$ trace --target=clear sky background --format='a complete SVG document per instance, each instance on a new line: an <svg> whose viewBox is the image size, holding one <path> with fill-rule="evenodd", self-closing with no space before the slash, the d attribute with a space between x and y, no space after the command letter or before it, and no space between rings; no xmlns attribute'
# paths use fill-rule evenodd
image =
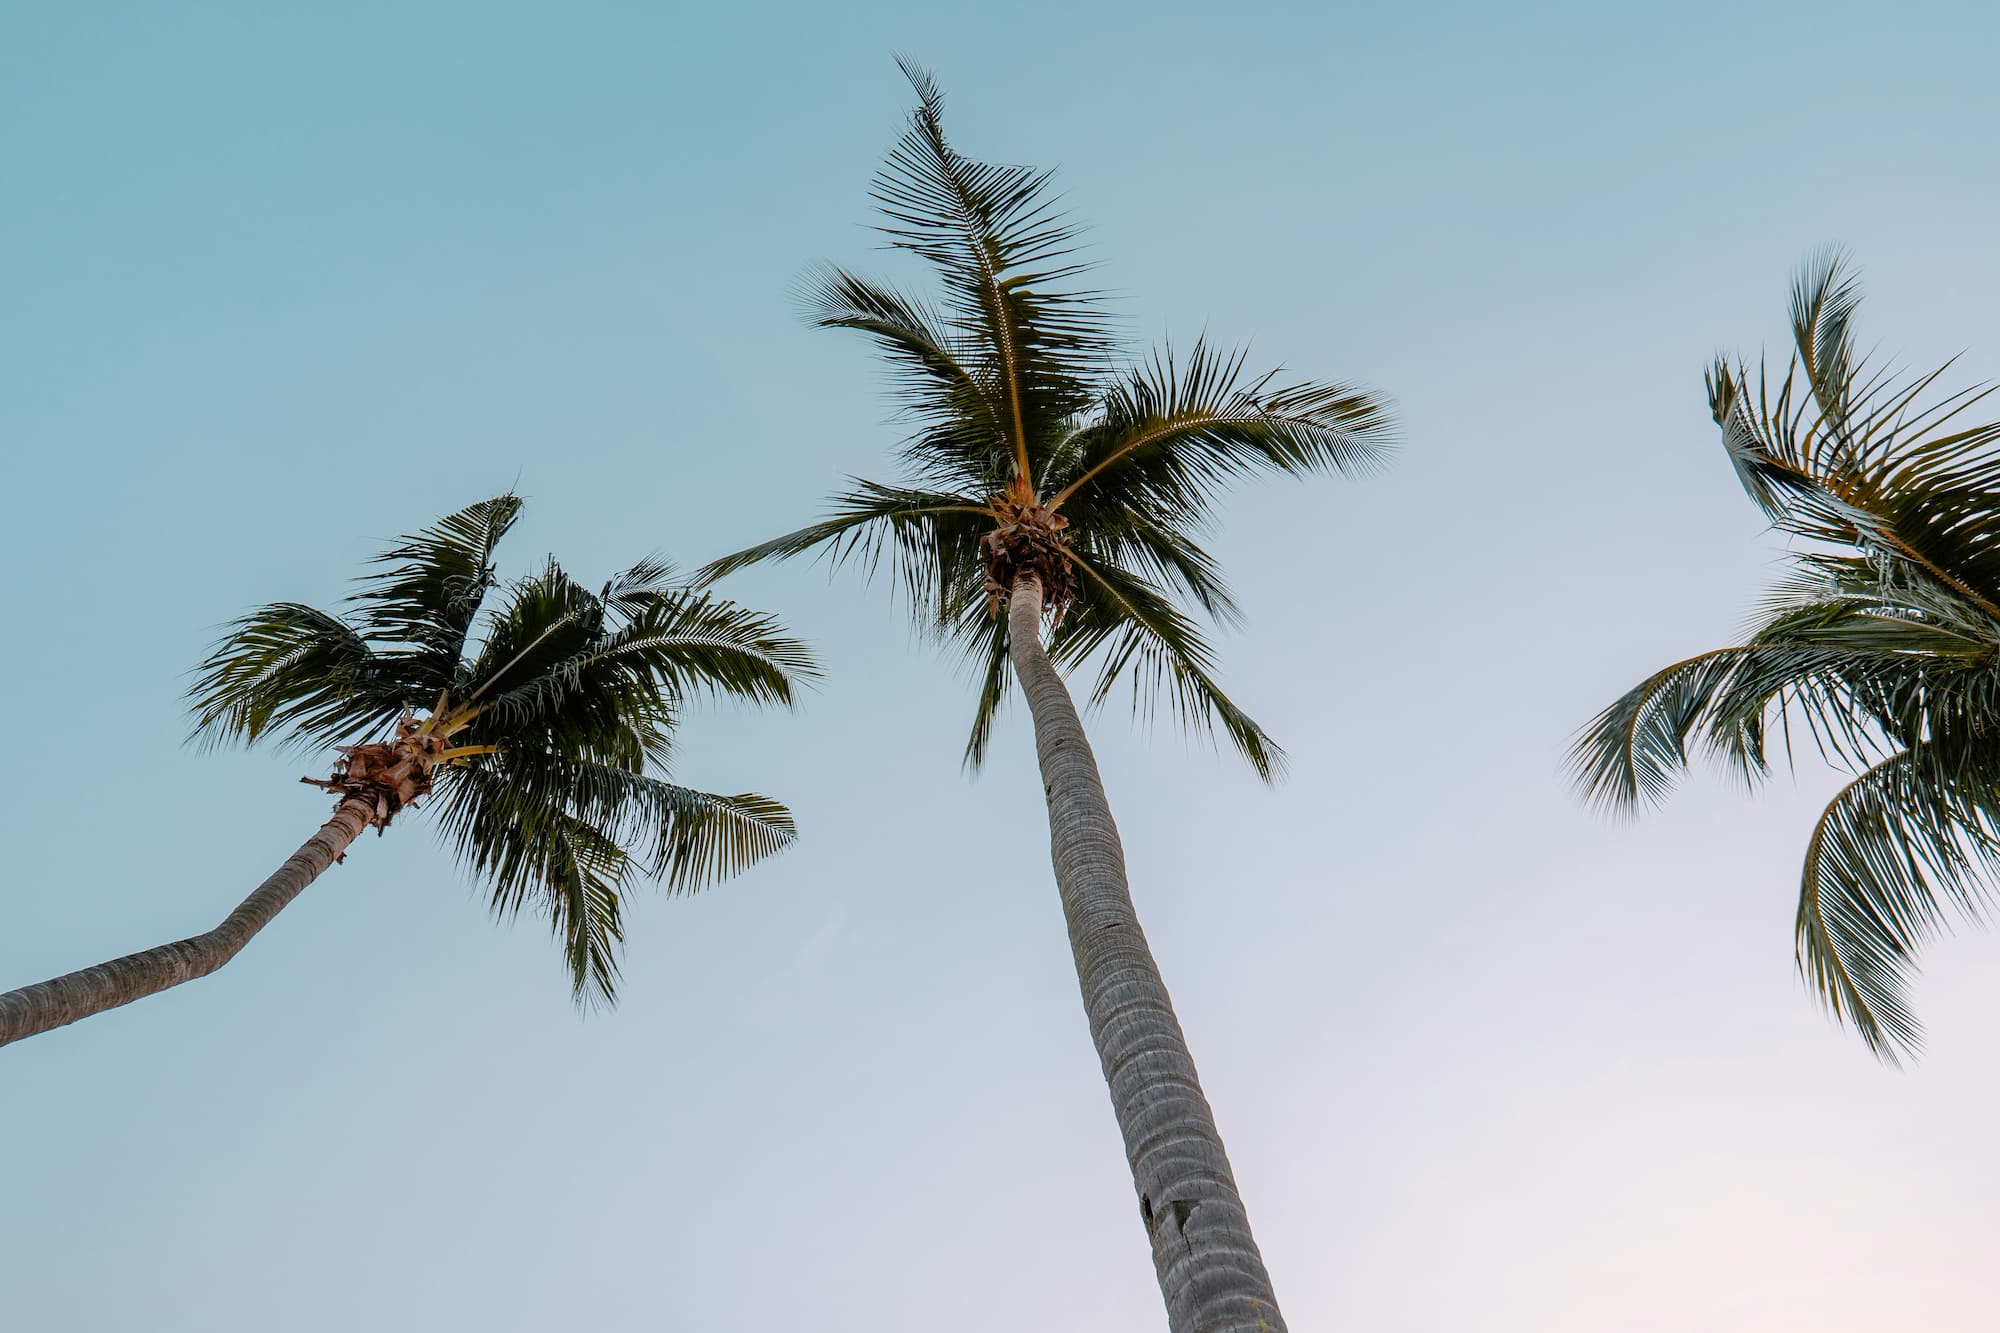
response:
<svg viewBox="0 0 2000 1333"><path fill-rule="evenodd" d="M1705 774L1637 828L1603 825L1562 787L1561 751L1588 715L1655 666L1733 637L1779 549L1734 483L1706 418L1699 373L1716 348L1780 347L1788 272L1816 244L1844 241L1869 284L1863 335L1920 366L1965 349L1968 375L2000 375L1991 11L1986 5L995 5L15 4L0 4L0 543L7 570L0 983L20 984L209 927L324 817L299 758L183 748L185 675L223 620L267 599L331 601L384 538L514 485L530 504L505 554L518 571L552 550L590 579L656 548L691 564L803 522L844 473L884 473L897 436L866 349L802 327L788 289L819 258L897 271L869 234L866 187L911 101L888 53L906 47L937 70L968 153L1055 166L1137 338L1252 340L1254 360L1379 386L1401 404L1407 447L1378 480L1249 486L1226 506L1215 538L1251 618L1224 646L1227 683L1292 752L1292 780L1266 791L1236 761L1106 710L1094 726L1142 914L1179 1005L1293 1329L1375 1333L1990 1330L1995 1306L2000 942L1973 930L1932 950L1917 997L1931 1049L1913 1073L1888 1073L1808 1003L1789 957L1795 873L1810 822L1838 776L1813 766L1750 800ZM682 780L787 798L805 830L792 853L704 897L636 902L622 1008L580 1017L543 931L494 923L415 818L359 846L219 976L0 1052L0 1329L328 1333L365 1329L1158 1330L1163 1320L1127 1174L1074 989L1021 709L976 782L958 772L970 686L901 624L884 591L803 566L752 571L729 586L816 641L830 674L793 716L703 711L683 731Z"/></svg>

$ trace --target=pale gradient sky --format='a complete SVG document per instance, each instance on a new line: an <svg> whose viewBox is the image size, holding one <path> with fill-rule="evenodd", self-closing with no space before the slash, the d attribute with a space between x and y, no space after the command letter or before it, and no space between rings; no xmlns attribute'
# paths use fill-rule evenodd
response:
<svg viewBox="0 0 2000 1333"><path fill-rule="evenodd" d="M884 473L895 435L864 348L800 327L788 286L822 256L890 268L867 232L866 187L910 100L887 54L906 47L938 70L965 151L1056 166L1138 336L1254 338L1254 358L1380 386L1402 404L1408 446L1381 479L1246 488L1215 537L1251 617L1224 645L1227 682L1293 753L1293 779L1267 792L1234 762L1106 712L1095 726L1143 917L1174 990L1293 1329L1375 1333L1990 1330L2000 1174L2000 942L1973 930L1933 950L1917 996L1931 1051L1914 1073L1885 1073L1806 1001L1789 959L1794 870L1828 772L1747 799L1705 774L1638 828L1605 827L1561 787L1561 748L1590 713L1653 666L1732 637L1778 549L1734 484L1704 415L1699 372L1714 349L1778 343L1788 271L1821 241L1850 245L1870 286L1864 333L1920 364L1965 348L1971 375L1999 375L1990 7L1186 4L846 5L15 4L0 9L0 549L13 576L0 686L12 704L0 983L20 984L210 926L323 817L297 758L182 749L184 676L221 620L272 598L330 601L383 538L516 483L531 503L507 553L517 570L551 549L589 578L655 548L692 563L801 522L843 473ZM580 1018L539 929L495 926L415 819L358 848L219 976L0 1054L0 1329L327 1333L364 1329L1158 1330L1160 1303L1068 962L1020 711L976 783L957 771L970 689L859 581L783 566L731 582L820 645L830 677L794 716L703 712L684 731L683 780L792 801L805 838L784 858L700 899L637 902L621 1009Z"/></svg>

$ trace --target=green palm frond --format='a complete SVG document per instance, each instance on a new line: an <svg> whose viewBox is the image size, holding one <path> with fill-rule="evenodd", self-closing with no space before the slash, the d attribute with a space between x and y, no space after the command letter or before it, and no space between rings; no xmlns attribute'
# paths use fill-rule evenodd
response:
<svg viewBox="0 0 2000 1333"><path fill-rule="evenodd" d="M1911 743L1936 730L1939 715L2000 703L2000 670L1995 667L1992 645L1973 645L1921 623L1821 608L1795 609L1744 645L1712 650L1661 669L1605 709L1587 726L1571 750L1570 773L1584 793L1611 813L1628 814L1664 798L1695 752L1706 751L1747 780L1756 781L1770 766L1765 744L1772 730L1803 726L1820 754L1837 765L1867 765L1901 744Z"/></svg>
<svg viewBox="0 0 2000 1333"><path fill-rule="evenodd" d="M1745 646L1715 650L1673 664L1648 677L1595 716L1572 746L1568 762L1570 776L1587 798L1613 814L1630 814L1643 804L1663 800L1689 762L1689 744L1734 667L1754 652ZM1756 735L1739 741L1737 748L1747 756L1762 756L1761 725ZM1746 771L1758 772L1760 764L1745 764Z"/></svg>
<svg viewBox="0 0 2000 1333"><path fill-rule="evenodd" d="M833 498L827 519L709 563L696 577L707 582L757 562L817 552L836 566L855 562L872 578L887 560L897 586L930 633L946 632L968 599L967 588L975 593L983 578L979 562L979 538L999 520L993 506L983 498L854 480L851 488Z"/></svg>
<svg viewBox="0 0 2000 1333"><path fill-rule="evenodd" d="M957 153L943 133L943 97L930 75L905 57L898 60L920 99L908 127L873 186L891 244L928 260L941 282L943 310L978 350L1006 457L1015 475L1028 478L1037 473L1037 455L1058 436L1061 424L1092 402L1100 359L1113 348L1105 307L1097 293L1068 285L1085 267L1075 259L1076 229L1057 212L1049 190L1052 174L1025 167L976 162Z"/></svg>
<svg viewBox="0 0 2000 1333"><path fill-rule="evenodd" d="M276 731L286 745L322 747L343 744L386 727L408 701L405 685L362 632L337 617L299 603L270 604L233 622L200 667L188 695L195 714L193 737L204 744L253 743Z"/></svg>
<svg viewBox="0 0 2000 1333"><path fill-rule="evenodd" d="M976 773L984 763L1001 708L1012 687L1014 672L1008 645L1008 632L1005 618L989 614L981 603L969 601L959 614L959 639L966 661L973 667L977 682L973 723L961 758L966 771Z"/></svg>
<svg viewBox="0 0 2000 1333"><path fill-rule="evenodd" d="M1074 667L1105 649L1089 702L1100 705L1122 678L1131 684L1134 710L1147 721L1163 699L1179 724L1206 735L1221 730L1262 780L1275 783L1285 769L1284 751L1239 707L1227 697L1213 677L1214 655L1191 618L1142 578L1112 563L1099 564L1077 557L1084 590L1051 637L1050 654L1057 663Z"/></svg>
<svg viewBox="0 0 2000 1333"><path fill-rule="evenodd" d="M617 612L629 615L641 610L660 594L679 591L682 585L677 581L675 568L670 562L654 554L615 574L607 580L599 595L606 606Z"/></svg>
<svg viewBox="0 0 2000 1333"><path fill-rule="evenodd" d="M1974 921L1983 918L1993 870L2000 868L2000 768L1987 761L1968 771L1961 755L1946 759L1920 746L1892 755L1864 771L1836 796L1816 823L1805 858L1797 923L1797 945L1800 969L1835 1015L1850 1022L1877 1055L1890 1064L1921 1047L1921 1028L1903 1000L1919 946L1948 926L1948 909Z"/></svg>
<svg viewBox="0 0 2000 1333"><path fill-rule="evenodd" d="M544 719L557 702L581 688L572 666L601 641L609 615L605 603L550 559L539 573L508 584L502 604L488 617L477 653L460 662L452 694L466 706L478 704L489 727L509 728Z"/></svg>
<svg viewBox="0 0 2000 1333"><path fill-rule="evenodd" d="M711 694L762 704L791 705L797 684L817 677L817 669L803 643L785 634L774 617L708 594L677 590L657 592L644 602L636 601L625 611L624 622L586 652L574 669L584 673L611 671L642 675L675 696Z"/></svg>
<svg viewBox="0 0 2000 1333"><path fill-rule="evenodd" d="M495 913L510 917L531 906L540 909L562 945L575 997L608 1002L615 997L619 971L617 953L623 939L622 899L635 870L631 859L609 830L573 812L565 794L520 779L534 772L535 766L502 760L448 769L440 776L434 798L441 833L460 864L487 888Z"/></svg>
<svg viewBox="0 0 2000 1333"><path fill-rule="evenodd" d="M755 793L715 794L644 779L633 798L648 826L655 830L653 871L678 891L690 891L730 877L792 844L797 832L789 811L779 802Z"/></svg>
<svg viewBox="0 0 2000 1333"><path fill-rule="evenodd" d="M1186 598L1218 624L1239 629L1244 623L1243 614L1214 557L1188 534L1139 506L1104 506L1082 519L1081 530L1089 535L1093 563L1125 568Z"/></svg>
<svg viewBox="0 0 2000 1333"><path fill-rule="evenodd" d="M599 999L613 998L603 981L616 979L615 962L607 966L599 947L622 937L620 903L631 878L640 874L661 879L675 892L690 892L730 877L789 846L797 832L786 807L758 794L718 795L682 787L643 772L630 755L624 763L533 751L503 752L449 770L438 788L442 830L459 861L488 886L496 912L511 916L533 901L543 903L567 944L577 993L596 986Z"/></svg>
<svg viewBox="0 0 2000 1333"><path fill-rule="evenodd" d="M1663 796L1695 751L1712 753L1752 780L1768 768L1767 739L1802 728L1820 753L1856 775L1825 809L1807 846L1796 937L1801 972L1821 1000L1887 1063L1917 1050L1921 1031L1904 998L1919 947L1955 916L1980 919L2000 856L2000 666L2000 425L1963 419L1991 390L1940 391L1945 368L1899 376L1856 351L1853 324L1860 292L1843 255L1831 249L1812 257L1795 280L1790 309L1794 349L1783 375L1718 359L1706 378L1711 409L1739 480L1776 529L1801 542L1742 645L1699 655L1657 672L1595 718L1571 751L1571 774L1590 797L1617 811Z"/></svg>
<svg viewBox="0 0 2000 1333"><path fill-rule="evenodd" d="M1829 250L1808 261L1792 293L1795 352L1782 379L1762 367L1753 379L1747 368L1719 359L1707 376L1710 407L1740 481L1777 529L1812 541L1862 548L1903 564L1975 603L1990 617L2000 617L2000 511L1993 503L2000 490L2000 422L1963 424L1962 417L1994 391L1993 385L1943 393L1936 388L1951 363L1912 377L1874 369L1853 349L1852 319L1859 292L1840 252Z"/></svg>
<svg viewBox="0 0 2000 1333"><path fill-rule="evenodd" d="M917 426L903 449L922 487L963 489L982 496L1006 490L1014 472L1012 452L993 446L1009 437L1010 423L993 358L976 340L949 326L945 315L888 287L829 265L808 281L804 294L809 321L816 327L848 329L868 335L885 356L896 386L893 394L905 417Z"/></svg>
<svg viewBox="0 0 2000 1333"><path fill-rule="evenodd" d="M1380 397L1347 385L1302 382L1273 387L1279 372L1247 374L1245 352L1223 352L1198 339L1185 360L1166 350L1106 392L1095 415L1078 437L1078 448L1061 452L1062 473L1045 478L1054 504L1075 516L1078 500L1104 493L1123 506L1144 498L1168 514L1199 515L1216 485L1262 468L1293 475L1324 471L1358 473L1380 462L1394 435L1388 407Z"/></svg>
<svg viewBox="0 0 2000 1333"><path fill-rule="evenodd" d="M617 984L623 896L638 878L658 878L678 892L731 876L787 846L795 835L789 812L766 796L718 796L674 784L665 773L677 716L693 697L728 697L758 704L787 704L817 672L809 652L770 617L676 580L669 563L650 556L591 590L550 560L536 573L503 585L494 577L493 550L519 511L512 495L469 507L400 542L377 561L345 618L291 603L274 604L234 623L199 671L190 692L198 738L326 746L380 738L404 712L422 713L449 745L432 789L441 832L461 863L485 883L497 911L539 910L560 939L577 996L609 1001Z"/></svg>
<svg viewBox="0 0 2000 1333"><path fill-rule="evenodd" d="M471 505L404 539L374 559L379 571L364 578L353 597L372 638L397 646L387 649L401 659L394 669L430 697L454 685L454 676L487 591L494 585L494 550L518 518L522 500L510 493Z"/></svg>

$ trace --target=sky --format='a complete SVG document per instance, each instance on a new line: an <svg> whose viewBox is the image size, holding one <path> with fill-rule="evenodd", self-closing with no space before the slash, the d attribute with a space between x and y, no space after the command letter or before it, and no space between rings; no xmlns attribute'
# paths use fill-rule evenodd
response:
<svg viewBox="0 0 2000 1333"><path fill-rule="evenodd" d="M1227 686L1291 752L1290 780L1266 789L1236 759L1107 707L1092 723L1142 918L1173 991L1291 1327L1372 1333L1990 1329L2000 1168L2000 941L1969 929L1932 948L1914 998L1930 1034L1922 1063L1890 1073L1812 1006L1789 955L1795 878L1807 830L1840 776L1812 762L1751 797L1704 771L1638 824L1607 824L1564 787L1562 751L1587 717L1654 667L1733 638L1783 549L1736 487L1707 420L1700 373L1716 350L1780 349L1788 274L1816 245L1845 244L1864 273L1863 339L1919 367L1963 351L1966 379L2000 374L1991 10L1970 5L1184 4L391 5L0 4L0 546L9 577L0 984L22 984L210 927L325 817L309 758L185 746L187 673L227 618L271 599L330 603L388 538L511 486L528 499L502 565L523 572L549 552L589 580L657 550L690 565L801 524L846 474L887 476L898 433L866 347L802 325L794 285L822 258L907 277L869 231L868 183L912 101L889 53L907 49L938 73L955 141L972 156L1054 166L1135 343L1248 342L1253 363L1372 385L1397 401L1403 448L1378 478L1246 485L1221 507L1213 540L1249 615L1221 644ZM1160 1301L1067 955L1023 709L1010 709L985 773L959 772L971 685L902 621L885 588L802 564L750 570L726 585L816 644L827 678L790 714L704 708L682 729L679 780L786 799L803 828L794 850L705 895L634 900L620 1007L580 1015L544 929L495 921L418 817L365 840L218 975L0 1053L0 1329L75 1330L603 1329L1159 1329Z"/></svg>

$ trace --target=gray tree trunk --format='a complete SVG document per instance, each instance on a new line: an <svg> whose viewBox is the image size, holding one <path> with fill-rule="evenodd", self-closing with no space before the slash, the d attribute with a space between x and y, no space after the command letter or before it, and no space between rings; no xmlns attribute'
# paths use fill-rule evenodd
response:
<svg viewBox="0 0 2000 1333"><path fill-rule="evenodd" d="M1053 862L1089 1024L1121 1130L1173 1333L1283 1333L1286 1327L1180 1026L1131 904L1120 841L1092 751L1071 697L1041 643L1042 588L1034 574L1015 579L1008 606L1010 656L1031 710L1050 821Z"/></svg>
<svg viewBox="0 0 2000 1333"><path fill-rule="evenodd" d="M333 817L215 928L200 935L150 949L0 995L0 1046L44 1032L212 973L232 959L267 924L337 858L374 819L373 805L352 797L341 802Z"/></svg>

